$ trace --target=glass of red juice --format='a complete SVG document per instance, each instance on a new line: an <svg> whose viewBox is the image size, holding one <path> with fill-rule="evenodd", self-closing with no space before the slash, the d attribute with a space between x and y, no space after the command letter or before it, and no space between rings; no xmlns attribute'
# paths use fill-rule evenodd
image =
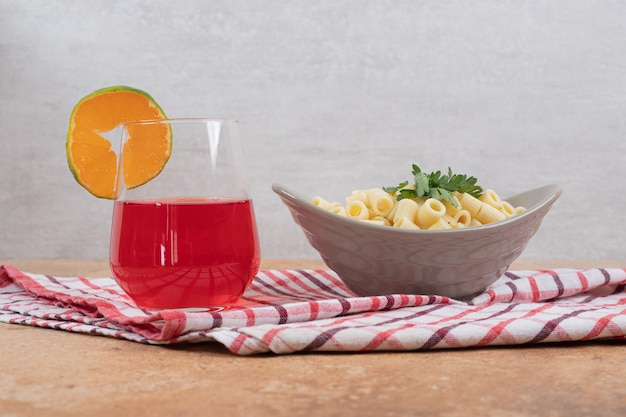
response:
<svg viewBox="0 0 626 417"><path fill-rule="evenodd" d="M260 249L252 200L249 194L237 121L226 119L168 119L134 122L123 125L120 157L118 162L117 197L114 203L110 243L110 267L115 280L140 308L176 309L180 308L219 309L228 308L238 301L258 271L260 262ZM131 188L124 172L124 158L132 158L133 152L150 152L149 140L162 140L164 130L171 133L171 152L162 170L148 182ZM127 152L125 146L132 142L134 150Z"/></svg>

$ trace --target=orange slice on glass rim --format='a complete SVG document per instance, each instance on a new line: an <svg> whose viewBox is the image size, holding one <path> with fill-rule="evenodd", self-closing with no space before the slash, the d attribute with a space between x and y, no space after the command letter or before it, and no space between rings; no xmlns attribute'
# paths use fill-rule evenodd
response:
<svg viewBox="0 0 626 417"><path fill-rule="evenodd" d="M149 94L141 90L125 86L112 86L95 91L81 99L75 106L71 114L66 145L66 150L69 167L77 182L97 198L114 199L118 196L117 183L118 161L120 157L118 144L121 140L123 123L145 120L165 119L166 115L161 108ZM124 183L127 188L134 188L149 181L161 172L170 156L172 135L168 124L151 125L149 132L142 126L142 134L133 136L132 127L128 130L128 137L122 150Z"/></svg>

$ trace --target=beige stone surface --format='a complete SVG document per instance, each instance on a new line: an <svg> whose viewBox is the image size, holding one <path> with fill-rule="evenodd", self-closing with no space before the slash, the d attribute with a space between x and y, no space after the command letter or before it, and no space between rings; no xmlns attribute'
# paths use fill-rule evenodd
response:
<svg viewBox="0 0 626 417"><path fill-rule="evenodd" d="M270 354L239 358L217 344L186 345L169 347L151 346L110 338L16 325L0 324L0 417L143 416L368 416L517 417L546 416L551 417L626 416L624 376L626 372L626 344L618 342L577 343L421 352L347 354L312 353L281 356ZM3 260L27 271L64 275L107 276L108 272L105 261L37 260L14 260ZM318 261L264 261L264 268L320 266ZM545 261L529 263L521 267L555 267L568 265ZM593 266L620 266L618 261L604 261Z"/></svg>

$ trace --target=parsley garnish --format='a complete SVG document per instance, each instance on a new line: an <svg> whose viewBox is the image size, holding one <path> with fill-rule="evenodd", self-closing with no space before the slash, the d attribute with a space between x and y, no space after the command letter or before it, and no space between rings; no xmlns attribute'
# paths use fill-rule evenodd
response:
<svg viewBox="0 0 626 417"><path fill-rule="evenodd" d="M475 197L480 197L483 192L482 187L476 185L477 179L466 175L457 174L453 174L450 168L448 168L448 173L443 176L440 170L429 174L422 172L419 166L414 163L412 173L414 177L413 182L414 187L409 187L409 181L405 181L394 187L382 187L385 192L392 193L396 193L397 200L401 200L407 198L413 198L426 197L451 202L456 208L457 204L452 193L456 192L463 193L467 193Z"/></svg>

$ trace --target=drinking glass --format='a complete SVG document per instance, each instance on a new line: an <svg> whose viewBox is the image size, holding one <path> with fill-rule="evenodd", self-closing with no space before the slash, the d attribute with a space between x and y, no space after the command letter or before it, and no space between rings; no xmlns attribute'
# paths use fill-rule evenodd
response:
<svg viewBox="0 0 626 417"><path fill-rule="evenodd" d="M246 179L241 144L238 134L237 121L225 119L167 119L127 123L123 127L121 149L118 163L117 186L118 196L114 203L110 247L110 266L114 278L126 293L142 308L199 308L218 309L227 308L238 301L258 271L260 262L260 251L255 217ZM163 128L171 131L171 153L162 170L153 178L144 184L130 188L124 178L124 158L131 158L132 154L122 151L131 131L134 142L147 141ZM141 152L150 152L150 146L146 146Z"/></svg>

